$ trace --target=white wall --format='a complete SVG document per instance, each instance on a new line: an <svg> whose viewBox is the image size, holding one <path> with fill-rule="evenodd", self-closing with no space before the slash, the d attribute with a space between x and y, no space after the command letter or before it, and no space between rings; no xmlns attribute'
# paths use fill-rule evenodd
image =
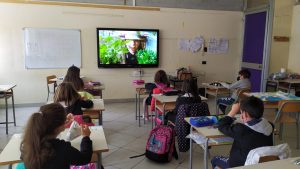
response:
<svg viewBox="0 0 300 169"><path fill-rule="evenodd" d="M46 81L46 76L53 74L60 76L65 75L66 69L48 69L28 70L24 68L24 58L23 35L22 28L27 27L56 28L68 28L81 29L82 45L82 66L81 73L90 79L103 82L106 86L104 93L104 99L134 98L134 92L131 85L133 79L130 75L134 69L98 69L97 65L96 32L96 27L145 28L156 28L160 30L160 69L164 69L168 72L175 72L176 68L189 65L195 73L205 72L206 76L197 83L205 81L218 80L234 81L240 65L240 56L242 43L241 39L242 21L242 12L235 12L198 10L168 9L164 8L159 11L143 11L78 7L56 6L22 4L4 3L0 3L0 84L11 83L16 83L15 94L16 103L40 103L45 101L47 96ZM182 38L190 39L198 35L202 35L207 39L211 37L224 37L229 38L229 53L220 55L210 55L199 52L194 54L187 52L180 51L178 48L178 40ZM144 79L147 81L152 81L154 72L159 69L148 68L143 70L148 74ZM207 60L206 66L201 64L201 60Z"/></svg>
<svg viewBox="0 0 300 169"><path fill-rule="evenodd" d="M300 5L296 5L295 7L294 5L293 12L292 21L291 34L290 49L288 67L289 71L297 73L300 73L300 18Z"/></svg>
<svg viewBox="0 0 300 169"><path fill-rule="evenodd" d="M273 28L273 36L271 37L277 36L281 36L290 37L291 33L292 16L293 10L293 6L295 2L294 0L275 0L275 6ZM281 68L286 68L286 70L288 66L290 42L282 42L274 41L274 39L272 39L271 54L270 58L269 73L271 73L279 72Z"/></svg>

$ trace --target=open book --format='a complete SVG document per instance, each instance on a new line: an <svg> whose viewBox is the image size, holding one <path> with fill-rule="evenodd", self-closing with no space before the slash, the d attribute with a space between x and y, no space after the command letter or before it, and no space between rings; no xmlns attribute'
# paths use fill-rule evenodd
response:
<svg viewBox="0 0 300 169"><path fill-rule="evenodd" d="M67 132L65 139L67 141L71 141L81 135L81 128L79 124L77 123L79 122L73 121L71 125L70 126L69 130Z"/></svg>

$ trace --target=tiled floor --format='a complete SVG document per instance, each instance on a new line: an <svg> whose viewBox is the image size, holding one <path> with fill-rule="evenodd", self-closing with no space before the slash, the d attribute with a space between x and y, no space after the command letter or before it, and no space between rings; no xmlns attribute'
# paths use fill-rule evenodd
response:
<svg viewBox="0 0 300 169"><path fill-rule="evenodd" d="M141 120L142 126L138 128L138 124L135 118L135 105L133 101L128 103L106 103L105 106L106 110L103 115L103 125L107 141L109 145L110 151L106 153L103 153L103 163L106 169L154 169L158 168L173 169L187 169L189 161L189 153L180 153L178 160L173 159L170 163L164 164L158 164L147 159L143 156L138 158L130 159L129 157L141 154L145 152L146 140L151 128L151 122L146 122L145 126ZM2 150L5 146L13 133L18 133L22 132L24 126L30 114L38 110L37 106L29 108L16 108L17 126L15 127L11 124L9 127L9 135L5 135L5 125L0 125L0 149ZM291 147L293 156L299 156L300 151L295 148L296 139L295 126L291 125L285 128L284 141L287 141ZM203 168L203 152L199 146L194 144L193 150L194 150L193 156L194 156L193 164L194 168ZM209 151L211 156L218 155L227 155L230 149L230 146L218 146L213 148ZM210 99L209 104L210 110L214 112L214 106L213 99ZM0 111L0 119L4 119L5 113L2 108ZM270 111L265 113L267 115L274 114ZM2 166L0 169L8 167L6 166ZM272 115L267 117L272 119Z"/></svg>

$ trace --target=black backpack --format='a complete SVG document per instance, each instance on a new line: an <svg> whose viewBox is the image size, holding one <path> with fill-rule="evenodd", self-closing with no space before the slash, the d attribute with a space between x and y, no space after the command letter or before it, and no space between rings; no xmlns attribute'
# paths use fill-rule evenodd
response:
<svg viewBox="0 0 300 169"><path fill-rule="evenodd" d="M146 103L147 105L151 105L152 96L153 92L153 89L157 87L156 86L154 83L146 83L145 86L146 91L150 94L149 95L146 99Z"/></svg>

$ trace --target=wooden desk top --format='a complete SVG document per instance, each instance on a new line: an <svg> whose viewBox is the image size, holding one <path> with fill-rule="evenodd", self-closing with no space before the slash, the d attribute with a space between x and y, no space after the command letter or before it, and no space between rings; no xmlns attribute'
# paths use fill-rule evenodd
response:
<svg viewBox="0 0 300 169"><path fill-rule="evenodd" d="M300 97L298 97L292 94L279 91L280 92L259 92L243 93L247 96L253 96L257 97L261 99L265 102L278 102L280 100L300 100ZM278 98L278 100L273 100L275 101L269 100L267 100L267 97L271 97Z"/></svg>
<svg viewBox="0 0 300 169"><path fill-rule="evenodd" d="M202 135L206 137L207 138L213 138L224 137L224 134L220 132L217 128L214 128L210 126L206 127L196 127L192 126L194 129ZM185 118L185 121L191 125L190 122L190 117L186 117L188 118Z"/></svg>
<svg viewBox="0 0 300 169"><path fill-rule="evenodd" d="M0 85L0 92L5 92L12 89L13 88L17 86L14 84L12 85Z"/></svg>
<svg viewBox="0 0 300 169"><path fill-rule="evenodd" d="M135 84L133 84L133 87L136 89L144 89L145 88L145 84L139 84L141 85Z"/></svg>
<svg viewBox="0 0 300 169"><path fill-rule="evenodd" d="M4 165L17 163L21 161L20 158L21 153L20 152L20 146L22 139L22 134L14 134L8 143L3 150L0 155L0 165ZM109 150L104 133L102 126L92 126L90 127L91 133L90 137L93 142L93 152L105 152L109 151ZM71 145L77 149L80 150L80 145L82 137L83 136L81 136L71 141ZM61 136L65 136L67 132L67 129L61 133L59 138L64 138Z"/></svg>
<svg viewBox="0 0 300 169"><path fill-rule="evenodd" d="M300 159L300 157L293 157L295 158L290 158L286 159L273 161L261 163L253 165L243 166L232 168L233 169L299 169L300 167L300 165L293 164L296 159Z"/></svg>
<svg viewBox="0 0 300 169"><path fill-rule="evenodd" d="M63 81L64 79L64 77L59 77L55 78L48 80L54 82L60 81ZM80 78L85 78L85 76L80 76Z"/></svg>
<svg viewBox="0 0 300 169"><path fill-rule="evenodd" d="M93 111L104 111L105 109L104 104L104 100L102 99L92 99L92 100L94 104L95 105L91 108L85 109L83 109L84 112Z"/></svg>
<svg viewBox="0 0 300 169"><path fill-rule="evenodd" d="M86 112L87 111L104 111L105 109L104 104L104 100L102 99L92 99L92 100L94 104L92 108L86 108L88 109L83 108L82 110ZM49 104L53 103L53 101L48 101L47 104Z"/></svg>
<svg viewBox="0 0 300 169"><path fill-rule="evenodd" d="M167 96L159 94L154 94L151 96L157 100L162 103L169 103L176 102L176 101L178 97L178 95L172 96ZM207 101L208 99L206 97L200 96L202 101Z"/></svg>
<svg viewBox="0 0 300 169"><path fill-rule="evenodd" d="M210 89L228 89L223 86L218 86L210 85L210 83L202 83L202 87L203 86Z"/></svg>
<svg viewBox="0 0 300 169"><path fill-rule="evenodd" d="M300 84L300 79L286 79L282 80L268 80L268 81L280 83L281 82L295 84Z"/></svg>

